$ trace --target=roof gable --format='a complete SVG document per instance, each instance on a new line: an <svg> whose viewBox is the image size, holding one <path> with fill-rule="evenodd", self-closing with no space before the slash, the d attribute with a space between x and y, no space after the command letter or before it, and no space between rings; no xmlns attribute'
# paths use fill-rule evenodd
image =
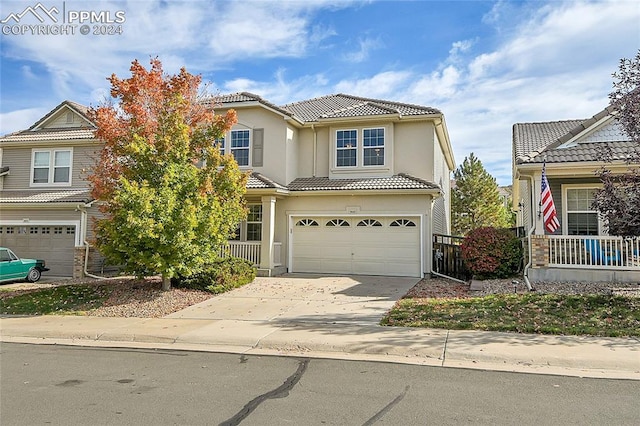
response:
<svg viewBox="0 0 640 426"><path fill-rule="evenodd" d="M94 123L89 119L87 107L71 101L65 100L53 109L28 129L30 131L35 131L57 129L86 128L95 128Z"/></svg>
<svg viewBox="0 0 640 426"><path fill-rule="evenodd" d="M607 117L589 127L582 130L576 135L569 133L572 137L570 139L558 146L558 148L566 148L586 143L612 142L623 141L630 141L631 139L626 133L618 121L612 115L608 115ZM567 137L566 135L563 139Z"/></svg>

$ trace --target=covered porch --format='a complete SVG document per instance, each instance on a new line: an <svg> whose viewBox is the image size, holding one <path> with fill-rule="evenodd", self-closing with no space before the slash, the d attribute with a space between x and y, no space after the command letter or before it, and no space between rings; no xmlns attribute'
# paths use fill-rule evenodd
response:
<svg viewBox="0 0 640 426"><path fill-rule="evenodd" d="M640 239L625 239L621 237L607 236L542 235L531 235L531 268L528 275L532 281L570 281L613 282L640 282Z"/></svg>

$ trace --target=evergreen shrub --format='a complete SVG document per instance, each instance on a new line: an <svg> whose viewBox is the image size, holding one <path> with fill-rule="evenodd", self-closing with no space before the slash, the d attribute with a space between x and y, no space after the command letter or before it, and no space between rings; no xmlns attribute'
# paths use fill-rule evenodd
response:
<svg viewBox="0 0 640 426"><path fill-rule="evenodd" d="M198 272L189 276L182 276L172 279L172 285L177 288L186 288L207 291L215 294L219 294L247 284L254 280L256 275L256 270L251 262L244 259L232 257L220 259L206 265Z"/></svg>

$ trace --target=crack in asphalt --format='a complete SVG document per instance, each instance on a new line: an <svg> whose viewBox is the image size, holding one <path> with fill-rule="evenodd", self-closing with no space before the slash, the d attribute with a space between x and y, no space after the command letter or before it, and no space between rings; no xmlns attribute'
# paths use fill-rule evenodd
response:
<svg viewBox="0 0 640 426"><path fill-rule="evenodd" d="M392 401L388 404L381 410L363 424L363 426L371 426L380 419L396 405L404 398L411 386L407 385L402 393Z"/></svg>
<svg viewBox="0 0 640 426"><path fill-rule="evenodd" d="M287 378L283 384L277 388L261 395L255 398L248 403L235 415L231 418L219 424L219 426L236 426L252 413L260 404L269 399L282 398L288 396L291 389L300 381L306 370L310 361L309 359L300 360L296 372Z"/></svg>

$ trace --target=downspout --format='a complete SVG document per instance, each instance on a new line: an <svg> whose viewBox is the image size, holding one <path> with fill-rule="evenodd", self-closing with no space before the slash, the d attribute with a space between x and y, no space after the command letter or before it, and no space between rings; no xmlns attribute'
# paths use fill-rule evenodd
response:
<svg viewBox="0 0 640 426"><path fill-rule="evenodd" d="M316 178L317 168L317 157L316 159L317 153L317 134L314 123L311 126L313 133L313 156L312 154L313 162L313 172L312 176Z"/></svg>
<svg viewBox="0 0 640 426"><path fill-rule="evenodd" d="M84 259L83 272L85 276L96 279L112 279L112 277L105 277L92 274L88 272L88 263L90 244L83 237L83 242L85 249L85 255ZM84 237L86 234L87 218L87 214L86 207L90 206L88 203L83 206L78 206L78 210L80 210L81 214L81 224L83 232L82 232Z"/></svg>
<svg viewBox="0 0 640 426"><path fill-rule="evenodd" d="M535 291L529 280L528 276L528 272L532 264L532 246L531 237L535 230L536 224L534 212L534 208L535 202L534 195L535 189L533 176L527 175L527 177L530 181L531 195L530 193L531 203L531 211L530 216L532 224L531 228L527 231L527 243L529 256L527 265L525 265L523 273L523 277L529 291Z"/></svg>

